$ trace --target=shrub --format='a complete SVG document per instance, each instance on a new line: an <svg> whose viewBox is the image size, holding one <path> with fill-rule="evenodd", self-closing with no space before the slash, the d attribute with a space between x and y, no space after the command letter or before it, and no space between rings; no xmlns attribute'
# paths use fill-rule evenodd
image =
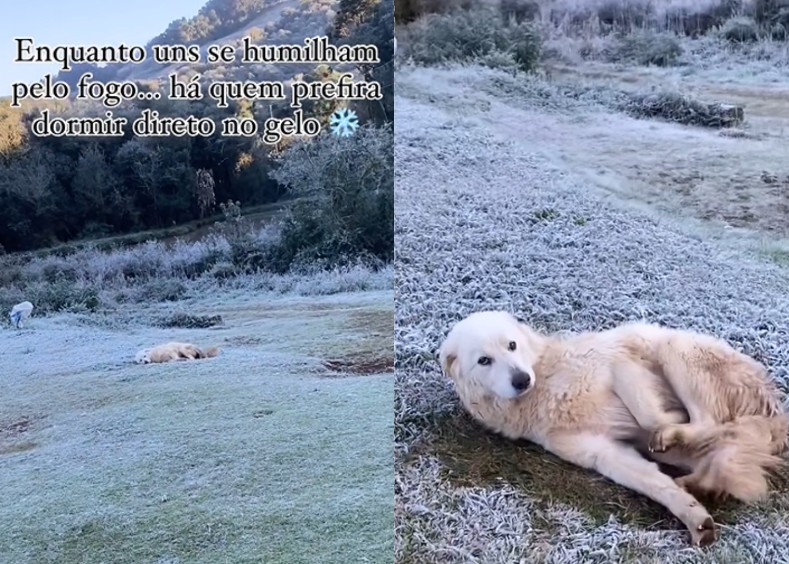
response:
<svg viewBox="0 0 789 564"><path fill-rule="evenodd" d="M121 261L120 268L122 275L127 278L147 280L156 276L166 270L165 266L165 262L167 255L161 243L153 241L148 241L119 254L117 258Z"/></svg>
<svg viewBox="0 0 789 564"><path fill-rule="evenodd" d="M410 55L416 64L432 65L456 61L466 61L485 56L497 50L504 51L503 30L501 23L492 12L475 11L444 15L431 14L416 22L410 28Z"/></svg>
<svg viewBox="0 0 789 564"><path fill-rule="evenodd" d="M52 282L41 281L37 283L28 285L25 290L26 299L30 301L35 305L37 312L43 313L67 311L95 311L100 308L101 304L98 293L98 288L82 284L76 284L63 279Z"/></svg>
<svg viewBox="0 0 789 564"><path fill-rule="evenodd" d="M680 33L691 36L705 35L714 30L721 27L726 21L736 15L743 6L742 0L719 0L699 4L690 8L685 5L681 4L674 8L668 10L665 16L665 28Z"/></svg>
<svg viewBox="0 0 789 564"><path fill-rule="evenodd" d="M8 313L12 307L16 304L29 299L28 295L16 286L12 286L0 285L0 312L4 317L3 321L8 322Z"/></svg>
<svg viewBox="0 0 789 564"><path fill-rule="evenodd" d="M426 14L440 14L454 12L460 10L469 10L472 6L473 0L395 0L394 6L395 18L396 22L401 23L408 23L413 21Z"/></svg>
<svg viewBox="0 0 789 564"><path fill-rule="evenodd" d="M597 11L597 17L602 25L618 30L628 30L644 28L653 16L654 12L652 4L648 2L641 2L614 0L610 0L601 4Z"/></svg>
<svg viewBox="0 0 789 564"><path fill-rule="evenodd" d="M372 256L384 260L391 260L393 253L393 190L394 174L393 151L393 132L391 127L380 128L364 127L348 138L324 134L310 141L294 143L278 160L278 167L269 174L296 195L307 196L304 200L295 204L283 222L281 238L273 255L275 271L284 271L295 262L343 263L348 257Z"/></svg>
<svg viewBox="0 0 789 564"><path fill-rule="evenodd" d="M208 241L201 241L190 243L179 241L170 250L170 262L169 269L173 276L194 279L211 270L216 263L224 258L226 251L213 245L215 238L209 238Z"/></svg>
<svg viewBox="0 0 789 564"><path fill-rule="evenodd" d="M154 302L177 301L187 296L187 288L184 283L174 278L163 278L149 281L143 284L132 298L137 303Z"/></svg>
<svg viewBox="0 0 789 564"><path fill-rule="evenodd" d="M229 262L221 262L216 264L215 264L210 273L213 278L217 280L224 280L232 278L238 276L239 272L233 264Z"/></svg>
<svg viewBox="0 0 789 564"><path fill-rule="evenodd" d="M621 104L621 109L637 118L659 118L664 120L683 124L717 128L734 126L742 122L743 114L741 108L716 104L706 104L678 93L670 92L656 94L640 95L634 94L629 96L627 100Z"/></svg>
<svg viewBox="0 0 789 564"><path fill-rule="evenodd" d="M418 64L433 65L451 62L484 61L495 54L505 53L510 55L520 69L526 71L534 70L540 57L541 41L539 35L531 24L525 22L505 27L491 10L477 10L444 15L429 15L412 25L410 31L410 56Z"/></svg>
<svg viewBox="0 0 789 564"><path fill-rule="evenodd" d="M759 37L759 27L755 20L745 17L737 17L731 19L726 22L720 32L722 38L732 43L744 43L757 41Z"/></svg>
<svg viewBox="0 0 789 564"><path fill-rule="evenodd" d="M525 23L520 23L509 28L507 32L507 39L510 44L509 53L510 51L520 70L528 72L536 70L539 62L541 50L541 43L539 35L533 27Z"/></svg>
<svg viewBox="0 0 789 564"><path fill-rule="evenodd" d="M494 51L480 58L479 63L489 68L507 70L515 72L518 68L518 66L512 54L508 52Z"/></svg>
<svg viewBox="0 0 789 564"><path fill-rule="evenodd" d="M627 61L633 61L640 65L669 66L675 63L677 59L682 53L682 47L674 35L666 33L658 33L643 31L626 36L620 39L618 44L607 56L612 62Z"/></svg>
<svg viewBox="0 0 789 564"><path fill-rule="evenodd" d="M164 328L188 328L192 329L199 328L208 328L224 324L221 315L207 316L209 315L194 315L181 312L182 313L175 313L167 317L156 320L153 325Z"/></svg>
<svg viewBox="0 0 789 564"><path fill-rule="evenodd" d="M775 23L770 29L770 38L776 41L784 41L789 39L789 29L784 25L780 23ZM788 19L789 21L789 12L787 12Z"/></svg>
<svg viewBox="0 0 789 564"><path fill-rule="evenodd" d="M76 267L74 265L68 264L64 259L57 259L55 260L47 260L44 264L41 273L42 278L47 282L53 283L59 281L73 282L77 280L78 274Z"/></svg>
<svg viewBox="0 0 789 564"><path fill-rule="evenodd" d="M505 24L512 19L517 23L538 19L541 12L539 4L535 1L529 0L501 0L500 7L500 12Z"/></svg>
<svg viewBox="0 0 789 564"><path fill-rule="evenodd" d="M213 236L224 241L226 247L224 253L216 253L208 271L216 264L225 259L231 268L222 267L218 270L224 273L218 276L223 277L232 272L237 274L248 273L269 269L272 261L272 252L279 242L279 230L269 225L262 228L257 228L244 217L239 202L229 201L220 205L224 216L223 220L216 223L213 228Z"/></svg>
<svg viewBox="0 0 789 564"><path fill-rule="evenodd" d="M754 14L756 21L766 28L772 29L779 23L785 30L789 28L789 0L756 0Z"/></svg>

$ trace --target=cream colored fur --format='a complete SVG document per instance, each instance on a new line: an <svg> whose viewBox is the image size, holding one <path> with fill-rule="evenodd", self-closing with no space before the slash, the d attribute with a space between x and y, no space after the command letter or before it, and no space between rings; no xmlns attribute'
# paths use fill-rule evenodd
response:
<svg viewBox="0 0 789 564"><path fill-rule="evenodd" d="M464 408L485 426L510 438L527 438L567 461L593 470L664 505L688 527L694 544L709 544L717 540L713 519L693 494L731 495L747 503L761 499L768 493L766 473L780 464L787 437L787 421L777 391L761 364L738 352L719 338L642 323L626 324L612 330L564 336L542 335L506 312L478 312L455 324L440 349L442 369L452 378ZM659 470L656 460L684 468L690 473L675 481Z"/></svg>
<svg viewBox="0 0 789 564"><path fill-rule="evenodd" d="M141 350L136 354L135 361L142 364L153 363L162 363L177 360L198 359L218 356L220 349L213 347L206 349L201 349L195 345L189 343L177 342L169 342L152 348Z"/></svg>

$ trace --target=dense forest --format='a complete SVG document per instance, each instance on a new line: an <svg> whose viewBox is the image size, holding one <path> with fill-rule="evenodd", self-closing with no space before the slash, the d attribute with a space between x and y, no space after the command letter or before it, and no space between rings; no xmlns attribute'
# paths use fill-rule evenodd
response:
<svg viewBox="0 0 789 564"><path fill-rule="evenodd" d="M263 144L260 138L222 137L218 132L210 137L133 137L129 130L123 138L37 137L29 133L30 123L38 114L36 107L13 109L4 103L0 105L0 252L13 252L48 247L70 241L162 228L217 214L221 202L238 202L242 208L275 201L299 191L299 185L275 173L302 144L285 141L275 146ZM326 2L302 3L299 10L287 12L276 25L294 28L301 22L327 22L312 34L327 33L333 43L373 43L378 47L382 63L352 69L358 76L382 82L385 97L382 101L349 103L365 126L391 135L393 112L392 64L393 4L376 0L341 0L328 11ZM150 44L194 42L215 39L243 27L262 10L272 5L272 0L210 0L196 17L175 21ZM162 116L210 116L216 123L231 115L254 117L260 124L271 116L282 117L293 113L286 103L274 104L243 100L223 110L210 100L178 102L163 99L131 102L114 109L114 114L134 120L144 108L154 109ZM61 115L101 115L105 108L73 100L56 108ZM236 76L242 71L248 80L266 80L266 66L245 68L213 68L213 75ZM305 112L327 123L330 115L341 103L320 101L305 107ZM304 73L304 80L336 80L337 71L319 67ZM83 66L72 71L70 79L90 69L103 79L113 78L118 69ZM144 88L157 89L156 81L141 81ZM256 42L266 43L266 33L255 33ZM318 11L324 19L314 17Z"/></svg>

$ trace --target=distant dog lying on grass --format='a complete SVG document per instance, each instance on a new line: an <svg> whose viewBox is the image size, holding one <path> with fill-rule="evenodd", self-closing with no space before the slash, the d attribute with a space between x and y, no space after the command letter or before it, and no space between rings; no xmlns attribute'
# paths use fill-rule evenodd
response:
<svg viewBox="0 0 789 564"><path fill-rule="evenodd" d="M776 390L762 365L714 337L642 323L630 323L609 331L583 333L565 337L540 334L506 312L478 312L454 325L439 351L443 370L453 381L464 408L485 426L512 439L527 438L568 462L590 469L665 506L688 527L694 544L707 545L717 540L713 519L693 494L732 496L745 502L756 501L768 495L767 472L781 464L789 425ZM675 480L660 471L655 461L673 465L689 473Z"/></svg>
<svg viewBox="0 0 789 564"><path fill-rule="evenodd" d="M157 363L162 363L174 360L181 360L198 359L214 357L218 355L221 350L216 347L201 349L194 344L179 342L170 342L151 348L142 350L137 353L134 361L140 364Z"/></svg>

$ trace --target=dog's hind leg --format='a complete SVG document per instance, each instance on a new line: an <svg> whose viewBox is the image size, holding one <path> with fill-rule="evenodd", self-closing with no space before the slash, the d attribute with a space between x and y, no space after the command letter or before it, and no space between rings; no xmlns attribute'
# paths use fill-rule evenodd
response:
<svg viewBox="0 0 789 564"><path fill-rule="evenodd" d="M776 416L783 412L777 388L770 380L765 367L753 359L736 351L723 341L699 334L690 339L685 335L670 337L659 349L660 363L667 381L688 412L690 423L711 426L749 415Z"/></svg>
<svg viewBox="0 0 789 564"><path fill-rule="evenodd" d="M645 430L650 432L660 427L671 424L684 423L688 421L687 413L681 409L668 409L663 399L667 392L666 385L662 383L660 377L639 364L633 363L622 363L613 366L613 386L614 392L633 416L640 427Z"/></svg>
<svg viewBox="0 0 789 564"><path fill-rule="evenodd" d="M656 463L646 460L632 447L607 437L599 435L564 434L551 436L545 448L561 458L582 467L593 469L614 482L648 497L664 506L683 522L690 532L694 545L709 545L717 539L713 520L707 511L696 498L676 484L669 476L661 472Z"/></svg>
<svg viewBox="0 0 789 564"><path fill-rule="evenodd" d="M696 462L693 472L678 479L676 483L692 492L698 492L708 495L721 496L730 495L746 503L762 500L768 493L767 473L783 464L783 460L776 455L778 447L775 443L783 435L784 424L781 418L769 418L758 416L749 416L709 428L697 425L684 425L668 426L655 433L650 445L660 441L659 448L681 447L682 451L691 453Z"/></svg>
<svg viewBox="0 0 789 564"><path fill-rule="evenodd" d="M650 441L650 448L657 452L662 452L676 446L681 446L694 452L702 453L710 450L715 447L718 443L738 440L749 446L773 455L779 454L783 449L786 436L787 421L785 416L775 417L751 416L744 416L729 422L710 426L695 424L671 424L663 426L654 432Z"/></svg>

